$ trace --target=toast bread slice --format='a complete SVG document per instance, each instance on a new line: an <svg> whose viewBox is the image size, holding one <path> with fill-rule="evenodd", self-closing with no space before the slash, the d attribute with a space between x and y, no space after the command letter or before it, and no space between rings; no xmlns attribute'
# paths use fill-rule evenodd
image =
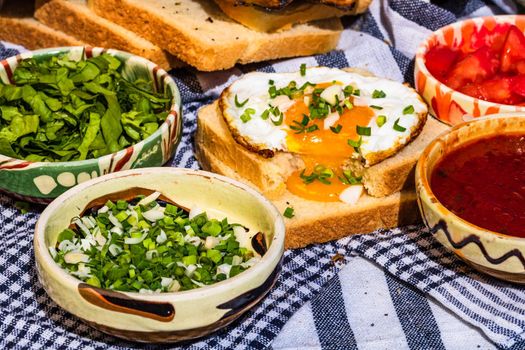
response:
<svg viewBox="0 0 525 350"><path fill-rule="evenodd" d="M97 15L87 7L87 0L49 0L40 2L34 16L41 22L55 29L77 38L85 43L89 45L123 50L146 58L154 62L164 69L168 69L171 67L179 67L183 64L172 55L138 35Z"/></svg>
<svg viewBox="0 0 525 350"><path fill-rule="evenodd" d="M416 223L419 219L419 212L417 206L415 192L413 188L394 193L386 197L377 198L364 194L356 205L351 205L341 202L332 202L328 203L306 200L288 192L282 183L283 188L279 195L270 198L282 214L288 206L294 209L295 217L285 220L287 232L285 244L287 248L297 248L341 238L350 234L365 233L381 228L389 228ZM270 181L257 172L262 172L260 167L270 166L270 161L266 160L261 163L255 163L248 158L247 152L251 153L235 142L231 135L218 135L209 131L219 128L218 133L228 131L227 127L222 118L217 114L218 110L216 103L202 108L199 112L198 121L198 126L195 138L195 153L200 165L203 169L225 175L259 188L257 184L246 179L245 172L253 173L252 179L261 182ZM229 143L221 148L216 142ZM274 168L279 169L278 164L273 164ZM271 163L276 162L274 157Z"/></svg>
<svg viewBox="0 0 525 350"><path fill-rule="evenodd" d="M33 18L34 4L30 1L6 1L3 5L0 11L0 40L9 42L23 46L28 49L36 49L50 47L83 45L83 42L73 37L44 25Z"/></svg>
<svg viewBox="0 0 525 350"><path fill-rule="evenodd" d="M231 68L237 63L247 63L287 57L310 55L326 52L336 47L342 28L341 21L337 18L295 25L291 29L275 33L263 33L252 30L227 17L212 0L181 0L176 2L169 0L89 0L88 5L97 14L134 32L139 33L155 44L173 54L183 61L203 71L211 71Z"/></svg>

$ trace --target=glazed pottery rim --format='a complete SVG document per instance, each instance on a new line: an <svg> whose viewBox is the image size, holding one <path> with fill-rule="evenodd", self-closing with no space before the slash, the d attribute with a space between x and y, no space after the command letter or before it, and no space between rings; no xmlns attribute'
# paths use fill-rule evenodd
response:
<svg viewBox="0 0 525 350"><path fill-rule="evenodd" d="M158 292L144 293L124 291L116 291L104 288L100 289L121 293L146 300L161 300L190 299L197 295L218 292L222 290L234 288L243 284L245 280L252 278L261 273L264 266L275 262L276 266L272 271L279 265L284 247L285 231L285 226L283 218L273 203L252 187L225 176L201 170L196 170L184 168L158 167L133 169L111 173L90 180L73 187L62 194L47 206L36 223L33 242L35 256L39 255L42 260L51 269L46 273L52 273L71 288L76 288L79 284L86 283L69 274L54 261L45 243L45 229L50 217L66 198L77 196L83 191L94 185L108 181L115 181L120 178L131 176L142 176L152 173L164 172L178 176L197 176L216 179L239 190L246 191L269 211L274 224L273 237L267 251L255 265L235 276L213 284L186 291L170 292Z"/></svg>
<svg viewBox="0 0 525 350"><path fill-rule="evenodd" d="M425 56L427 53L430 45L430 41L441 34L445 30L451 28L456 29L461 27L465 22L472 21L480 21L484 23L490 20L494 20L497 22L507 22L515 18L521 18L525 19L525 14L523 15L502 15L486 16L471 18L460 21L458 21L442 27L431 33L418 47L416 51L415 64L417 68L428 79L442 90L446 92L452 92L462 98L473 102L477 100L479 105L480 106L489 108L492 107L517 108L522 108L525 112L525 106L512 105L499 103L476 98L463 93L450 87L436 78L428 69L425 63ZM417 91L421 94L423 92Z"/></svg>
<svg viewBox="0 0 525 350"><path fill-rule="evenodd" d="M111 159L113 157L123 156L128 152L130 148L139 147L162 136L162 126L166 124L166 121L173 112L177 113L175 117L182 124L182 101L180 95L180 91L175 81L169 74L169 73L153 62L143 57L121 50L109 48L86 46L65 46L26 51L17 55L9 57L0 61L0 69L8 65L8 61L15 59L18 57L29 58L41 55L64 53L79 49L89 49L92 51L99 51L102 53L108 53L120 60L119 56L128 56L134 60L146 64L148 70L153 69L156 73L164 76L164 83L165 87L172 90L172 97L170 101L170 106L167 117L151 135L116 152L113 152L99 157L86 159L82 160L49 162L43 161L38 161L34 162L19 158L9 157L0 153L0 161L15 161L27 163L35 167L58 167L62 166L69 167L75 167Z"/></svg>
<svg viewBox="0 0 525 350"><path fill-rule="evenodd" d="M496 236L507 241L514 241L517 243L525 245L525 238L505 234L478 226L460 217L447 208L436 196L431 189L429 178L432 174L429 171L429 154L441 143L443 138L460 129L467 128L474 124L482 124L488 120L497 119L521 118L525 120L525 112L512 112L508 113L500 113L482 117L455 125L448 130L439 135L427 145L417 163L416 168L416 187L422 189L417 192L419 198L438 212L440 217L449 216L466 228L465 230L482 236L492 237ZM491 133L486 135L473 137L470 141L478 140L482 138L497 135L497 133ZM443 152L437 158L435 163L438 163L448 153ZM461 145L465 144L465 142L459 142L454 147L454 149ZM422 192L426 193L427 200L419 193Z"/></svg>

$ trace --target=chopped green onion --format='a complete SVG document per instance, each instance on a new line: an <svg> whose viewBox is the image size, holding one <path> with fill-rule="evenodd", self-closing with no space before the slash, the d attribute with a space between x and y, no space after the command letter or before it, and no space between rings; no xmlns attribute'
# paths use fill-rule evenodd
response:
<svg viewBox="0 0 525 350"><path fill-rule="evenodd" d="M378 110L382 110L383 108L383 107L375 105L370 105L370 109L371 108Z"/></svg>
<svg viewBox="0 0 525 350"><path fill-rule="evenodd" d="M379 115L376 120L376 123L378 127L381 127L386 123L387 119L385 115Z"/></svg>
<svg viewBox="0 0 525 350"><path fill-rule="evenodd" d="M416 111L415 110L413 106L414 105L410 105L406 107L405 107L403 111L403 115L412 114Z"/></svg>
<svg viewBox="0 0 525 350"><path fill-rule="evenodd" d="M330 127L331 131L335 133L335 134L339 134L342 129L342 125L340 124L339 124L335 127Z"/></svg>
<svg viewBox="0 0 525 350"><path fill-rule="evenodd" d="M261 119L266 120L270 117L269 116L270 110L268 109L264 111L261 116Z"/></svg>
<svg viewBox="0 0 525 350"><path fill-rule="evenodd" d="M274 85L274 80L269 79L271 80L268 81L269 85Z"/></svg>
<svg viewBox="0 0 525 350"><path fill-rule="evenodd" d="M347 140L348 145L352 147L357 150L361 145L362 141L362 140L361 136L358 141L357 141L350 139Z"/></svg>
<svg viewBox="0 0 525 350"><path fill-rule="evenodd" d="M249 99L248 97L245 101L241 102L238 101L238 97L236 93L235 98L235 103L236 107L240 107L239 108L244 106L249 100Z"/></svg>
<svg viewBox="0 0 525 350"><path fill-rule="evenodd" d="M398 124L400 119L399 117L395 122L393 126L393 129L397 131L402 132L406 131L406 128L401 126Z"/></svg>
<svg viewBox="0 0 525 350"><path fill-rule="evenodd" d="M381 90L374 90L372 94L372 98L376 99L381 98L385 98L386 96L385 92Z"/></svg>
<svg viewBox="0 0 525 350"><path fill-rule="evenodd" d="M247 108L240 117L241 121L244 123L249 122L247 121L251 120L251 116L257 112L252 108Z"/></svg>
<svg viewBox="0 0 525 350"><path fill-rule="evenodd" d="M356 131L358 135L365 136L370 136L371 134L371 127L364 127L357 125L356 127Z"/></svg>
<svg viewBox="0 0 525 350"><path fill-rule="evenodd" d="M306 63L305 65L304 63L300 65L300 72L301 76L305 76L306 74Z"/></svg>
<svg viewBox="0 0 525 350"><path fill-rule="evenodd" d="M348 100L344 100L344 105L350 110L354 108L353 104Z"/></svg>
<svg viewBox="0 0 525 350"><path fill-rule="evenodd" d="M305 130L309 133L313 132L319 129L317 124L314 124L310 126Z"/></svg>
<svg viewBox="0 0 525 350"><path fill-rule="evenodd" d="M355 91L354 89L353 95L356 96L360 96L360 89L356 89Z"/></svg>
<svg viewBox="0 0 525 350"><path fill-rule="evenodd" d="M291 207L287 207L284 212L283 215L284 217L289 218L293 218L295 216L294 211L295 210Z"/></svg>
<svg viewBox="0 0 525 350"><path fill-rule="evenodd" d="M344 87L343 92L344 92L344 96L347 97L348 97L352 94L354 90L352 86L351 85L347 85L349 86Z"/></svg>

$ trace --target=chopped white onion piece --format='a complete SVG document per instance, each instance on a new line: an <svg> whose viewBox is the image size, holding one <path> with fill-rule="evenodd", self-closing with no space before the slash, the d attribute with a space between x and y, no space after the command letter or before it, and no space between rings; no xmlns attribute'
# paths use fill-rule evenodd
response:
<svg viewBox="0 0 525 350"><path fill-rule="evenodd" d="M148 250L145 255L146 259L148 260L152 260L155 254L156 255L158 256L158 251L154 249L152 250Z"/></svg>
<svg viewBox="0 0 525 350"><path fill-rule="evenodd" d="M161 277L161 286L167 288L173 283L173 278L165 277Z"/></svg>
<svg viewBox="0 0 525 350"><path fill-rule="evenodd" d="M69 264L77 264L81 262L89 262L89 256L85 254L78 251L74 251L68 253L64 255L64 261Z"/></svg>
<svg viewBox="0 0 525 350"><path fill-rule="evenodd" d="M333 84L325 89L323 91L320 95L321 98L334 107L337 103L337 101L342 101L344 97L343 92L342 86L337 84Z"/></svg>
<svg viewBox="0 0 525 350"><path fill-rule="evenodd" d="M49 249L49 251L53 259L55 259L55 258L57 254L56 248L52 246L50 246Z"/></svg>
<svg viewBox="0 0 525 350"><path fill-rule="evenodd" d="M200 287L204 287L205 285L204 283L197 281L193 279L190 280L195 284Z"/></svg>
<svg viewBox="0 0 525 350"><path fill-rule="evenodd" d="M329 114L328 115L324 120L324 129L326 130L333 126L340 118L339 114L338 112L334 112Z"/></svg>
<svg viewBox="0 0 525 350"><path fill-rule="evenodd" d="M236 255L234 256L233 256L232 260L232 264L233 266L238 265L240 265L241 264L243 259L242 258L242 257Z"/></svg>
<svg viewBox="0 0 525 350"><path fill-rule="evenodd" d="M192 264L192 265L187 266L185 271L185 275L188 277L191 277L197 268L197 266Z"/></svg>
<svg viewBox="0 0 525 350"><path fill-rule="evenodd" d="M221 274L222 273L229 277L230 271L232 266L228 264L223 264L218 266L217 267L217 274Z"/></svg>
<svg viewBox="0 0 525 350"><path fill-rule="evenodd" d="M116 256L121 253L123 249L119 246L115 244L111 244L108 249L110 253L114 256Z"/></svg>
<svg viewBox="0 0 525 350"><path fill-rule="evenodd" d="M296 102L288 97L289 96L284 95L280 95L276 97L271 101L271 105L275 107L278 107L279 110L284 113L287 110Z"/></svg>
<svg viewBox="0 0 525 350"><path fill-rule="evenodd" d="M363 186L361 185L352 185L345 189L339 196L340 200L348 204L352 205L357 203L363 192Z"/></svg>
<svg viewBox="0 0 525 350"><path fill-rule="evenodd" d="M254 265L261 260L257 257L254 257L245 262L240 264L243 268L248 268Z"/></svg>
<svg viewBox="0 0 525 350"><path fill-rule="evenodd" d="M125 244L137 244L141 242L145 239L148 234L148 232L144 232L141 237L134 238L128 237L125 238L124 241Z"/></svg>
<svg viewBox="0 0 525 350"><path fill-rule="evenodd" d="M90 234L90 230L84 225L80 219L76 218L73 222L75 224L87 235L88 234Z"/></svg>
<svg viewBox="0 0 525 350"><path fill-rule="evenodd" d="M59 243L58 248L61 251L66 252L71 251L77 249L76 245L72 242L68 240L64 240Z"/></svg>
<svg viewBox="0 0 525 350"><path fill-rule="evenodd" d="M161 229L160 234L157 236L156 241L156 242L160 244L164 243L167 239L167 236L165 232Z"/></svg>
<svg viewBox="0 0 525 350"><path fill-rule="evenodd" d="M147 220L151 222L155 222L160 220L164 218L164 213L161 211L154 208L148 211L142 213L143 217L147 219Z"/></svg>
<svg viewBox="0 0 525 350"><path fill-rule="evenodd" d="M89 250L92 245L94 245L94 241L91 239L85 238L87 239L81 239L81 246L82 250L86 251Z"/></svg>
<svg viewBox="0 0 525 350"><path fill-rule="evenodd" d="M108 218L111 223L115 226L121 228L122 228L122 224L119 221L113 214L114 213L110 212Z"/></svg>
<svg viewBox="0 0 525 350"><path fill-rule="evenodd" d="M107 213L109 211L109 207L108 207L106 205L102 206L98 211L97 210L98 214Z"/></svg>
<svg viewBox="0 0 525 350"><path fill-rule="evenodd" d="M137 206L140 205L146 205L158 199L161 194L161 193L156 191L145 197L140 200L137 204Z"/></svg>
<svg viewBox="0 0 525 350"><path fill-rule="evenodd" d="M220 243L220 239L217 237L211 236L207 236L206 238L205 245L204 245L207 250L212 249Z"/></svg>
<svg viewBox="0 0 525 350"><path fill-rule="evenodd" d="M90 267L85 266L85 264L83 263L79 263L78 266L78 270L70 273L81 278L86 278L90 277L90 273L91 273Z"/></svg>
<svg viewBox="0 0 525 350"><path fill-rule="evenodd" d="M119 235L122 235L123 233L122 227L115 226L109 230L111 231L109 232L115 233Z"/></svg>
<svg viewBox="0 0 525 350"><path fill-rule="evenodd" d="M201 244L201 239L199 237L195 236L186 236L186 237L185 241L195 246L199 246L197 245Z"/></svg>
<svg viewBox="0 0 525 350"><path fill-rule="evenodd" d="M89 229L94 228L92 227L96 227L95 226L91 220L90 221L89 217L82 217L81 220L84 225Z"/></svg>
<svg viewBox="0 0 525 350"><path fill-rule="evenodd" d="M198 206L193 206L190 211L188 217L191 220L195 217L203 213L204 211Z"/></svg>
<svg viewBox="0 0 525 350"><path fill-rule="evenodd" d="M139 291L139 293L144 294L152 294L155 292L149 289L141 288Z"/></svg>
<svg viewBox="0 0 525 350"><path fill-rule="evenodd" d="M168 290L171 292L175 292L180 290L181 286L179 282L177 280L173 280L172 284L171 285Z"/></svg>
<svg viewBox="0 0 525 350"><path fill-rule="evenodd" d="M308 96L304 96L303 99L304 104L307 106L311 105L310 104L310 100L312 99Z"/></svg>
<svg viewBox="0 0 525 350"><path fill-rule="evenodd" d="M99 231L98 234L94 236L95 241L100 245L98 246L104 246L106 244L107 240Z"/></svg>

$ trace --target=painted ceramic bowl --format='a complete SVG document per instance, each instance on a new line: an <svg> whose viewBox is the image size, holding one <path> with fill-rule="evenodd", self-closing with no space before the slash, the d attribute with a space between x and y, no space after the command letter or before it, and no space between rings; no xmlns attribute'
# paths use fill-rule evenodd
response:
<svg viewBox="0 0 525 350"><path fill-rule="evenodd" d="M38 277L45 290L57 304L99 330L122 338L144 342L170 342L191 339L203 336L227 325L260 301L273 286L279 274L284 246L285 229L282 217L273 204L254 189L234 180L208 172L173 168L149 168L124 171L103 176L81 184L69 190L55 200L45 209L36 225L34 239L34 247ZM235 222L264 233L253 236L252 247L263 256L256 264L238 275L215 284L187 291L149 294L111 291L90 286L69 274L53 261L47 247L55 246L58 234L93 201L101 198L105 202L111 194L113 198L131 194L136 195L140 191L158 191L182 207L190 208L197 206L205 210L217 211Z"/></svg>
<svg viewBox="0 0 525 350"><path fill-rule="evenodd" d="M167 72L148 60L125 52L109 49L82 47L63 47L27 52L0 62L0 78L4 84L12 83L11 79L13 71L22 59L32 57L44 57L67 53L71 59L80 60L84 57L95 57L105 52L119 59L124 63L122 73L125 78L134 79L141 78L152 82L155 89L161 92L167 91L172 97L171 110L166 120L154 133L144 140L118 152L97 158L79 161L63 162L29 162L0 155L0 191L10 194L20 199L34 202L47 203L75 185L96 177L109 173L126 169L159 166L168 161L173 154L181 137L182 125L181 102L179 91L174 81Z"/></svg>
<svg viewBox="0 0 525 350"><path fill-rule="evenodd" d="M419 206L424 222L436 239L459 257L477 269L498 278L517 283L525 283L525 239L491 231L472 224L457 216L445 207L435 196L430 185L430 177L436 165L446 154L460 146L478 139L505 133L518 133L525 134L525 113L511 113L509 114L499 114L484 118L477 119L457 125L437 138L427 146L416 166L416 188Z"/></svg>
<svg viewBox="0 0 525 350"><path fill-rule="evenodd" d="M438 45L443 45L454 48L464 47L464 45L475 45L476 35L490 31L498 24L507 23L516 25L520 30L525 31L525 15L510 15L504 16L480 17L454 23L438 30L431 34L418 48L415 61L415 82L417 90L429 105L431 113L447 124L454 125L474 118L491 114L525 111L525 106L506 105L478 99L454 90L442 83L431 74L425 64L425 55L429 50Z"/></svg>

